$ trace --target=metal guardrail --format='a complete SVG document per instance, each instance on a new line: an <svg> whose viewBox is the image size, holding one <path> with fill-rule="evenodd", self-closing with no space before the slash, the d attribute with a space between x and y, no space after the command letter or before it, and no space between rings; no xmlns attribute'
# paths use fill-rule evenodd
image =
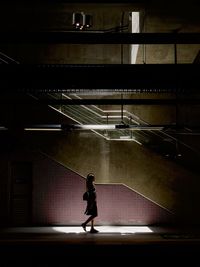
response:
<svg viewBox="0 0 200 267"><path fill-rule="evenodd" d="M19 62L10 57L4 53L2 52L0 52L0 64L19 64Z"/></svg>

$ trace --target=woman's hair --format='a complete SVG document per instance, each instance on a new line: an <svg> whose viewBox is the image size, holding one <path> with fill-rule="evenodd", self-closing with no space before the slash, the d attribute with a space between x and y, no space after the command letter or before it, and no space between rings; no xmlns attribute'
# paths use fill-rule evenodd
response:
<svg viewBox="0 0 200 267"><path fill-rule="evenodd" d="M86 185L88 190L89 190L94 187L93 184L94 179L95 181L95 177L93 173L89 173L87 176L86 181Z"/></svg>
<svg viewBox="0 0 200 267"><path fill-rule="evenodd" d="M90 182L94 181L95 177L93 173L89 173L87 176L87 178L86 178L88 182Z"/></svg>

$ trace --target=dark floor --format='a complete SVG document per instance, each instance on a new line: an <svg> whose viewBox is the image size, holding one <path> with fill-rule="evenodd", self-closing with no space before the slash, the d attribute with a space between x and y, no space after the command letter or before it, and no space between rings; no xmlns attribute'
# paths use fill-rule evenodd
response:
<svg viewBox="0 0 200 267"><path fill-rule="evenodd" d="M53 266L128 266L178 266L200 266L200 229L197 227L193 228L185 227L151 227L111 226L97 226L99 233L95 234L87 233L80 227L28 227L2 228L0 231L0 267L21 266L38 266L40 267Z"/></svg>

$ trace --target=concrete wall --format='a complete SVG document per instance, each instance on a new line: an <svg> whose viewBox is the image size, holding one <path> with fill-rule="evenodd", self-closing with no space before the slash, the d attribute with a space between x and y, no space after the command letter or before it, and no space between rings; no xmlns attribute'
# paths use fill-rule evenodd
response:
<svg viewBox="0 0 200 267"><path fill-rule="evenodd" d="M45 153L59 162L85 177L91 171L95 173L97 183L122 183L143 195L159 205L171 211L176 213L178 217L182 215L185 221L198 222L198 211L199 189L198 175L187 170L173 162L172 162L133 142L114 141L108 142L93 133L69 133L65 135L57 136L55 134L47 135L36 134L28 137L29 145L32 140L37 140L38 148Z"/></svg>
<svg viewBox="0 0 200 267"><path fill-rule="evenodd" d="M39 154L35 154L33 165L33 186L32 203L33 207L32 220L33 224L38 224L79 225L87 219L84 213L87 204L82 199L83 192L85 191L85 178L51 159L44 155ZM164 224L169 224L173 223L173 214L162 208L143 196L134 191L122 184L95 183L97 194L98 217L95 219L95 223L101 225L141 225Z"/></svg>
<svg viewBox="0 0 200 267"><path fill-rule="evenodd" d="M10 209L9 211L9 206L10 188L9 190L10 181L9 176L10 178L9 172L9 168L8 157L4 150L4 154L1 153L0 158L0 226L2 225L6 225L9 221L9 215Z"/></svg>
<svg viewBox="0 0 200 267"><path fill-rule="evenodd" d="M0 209L1 225L21 226L40 225L80 225L87 217L84 213L87 203L83 201L82 196L85 191L85 178L40 152L36 150L32 151L26 147L20 146L20 148L16 146L8 154L10 156L1 161L2 166L7 167L1 180L1 205ZM98 216L94 222L99 225L150 225L171 224L175 222L174 214L163 208L139 193L121 183L104 183L100 182L95 185L97 193Z"/></svg>
<svg viewBox="0 0 200 267"><path fill-rule="evenodd" d="M196 223L200 222L199 213L199 182L198 171L186 168L176 162L162 156L145 147L134 142L120 141L108 141L92 132L86 131L52 132L26 132L20 129L14 128L9 131L1 132L1 145L2 149L1 165L2 177L1 184L2 192L1 196L4 204L2 204L2 215L4 219L8 216L9 186L9 157L13 150L20 150L25 147L35 151L40 151L47 155L59 163L84 177L91 171L95 173L97 183L122 183L162 207L174 213L185 221ZM3 122L4 114L11 125L17 125L23 122L35 123L43 122L54 123L62 121L61 115L55 115L53 111L48 113L44 106L40 107L35 104L33 110L31 104L25 113L22 105L16 105L14 109L9 109L9 105L2 106L1 118ZM192 158L196 165L199 163L191 155L187 155ZM8 111L3 110L6 106Z"/></svg>

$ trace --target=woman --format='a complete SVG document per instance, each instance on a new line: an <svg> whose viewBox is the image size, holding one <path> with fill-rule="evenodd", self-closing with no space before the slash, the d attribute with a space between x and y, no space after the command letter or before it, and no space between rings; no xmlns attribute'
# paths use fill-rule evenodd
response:
<svg viewBox="0 0 200 267"><path fill-rule="evenodd" d="M90 173L87 175L86 182L86 189L88 193L87 206L85 212L85 214L91 216L81 225L83 228L85 232L86 230L86 226L91 220L91 226L90 233L98 233L98 229L97 231L94 227L94 218L98 216L97 208L96 195L95 185L94 184L95 178L94 174Z"/></svg>

